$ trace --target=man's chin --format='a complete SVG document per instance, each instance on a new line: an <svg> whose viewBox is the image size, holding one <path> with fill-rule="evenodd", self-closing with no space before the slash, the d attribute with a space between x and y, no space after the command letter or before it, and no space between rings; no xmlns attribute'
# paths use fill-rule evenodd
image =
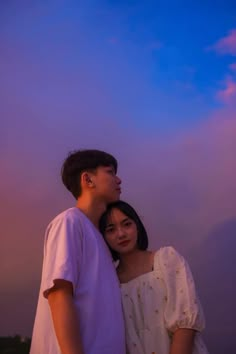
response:
<svg viewBox="0 0 236 354"><path fill-rule="evenodd" d="M120 194L116 196L115 197L110 199L108 203L108 204L116 202L120 200Z"/></svg>

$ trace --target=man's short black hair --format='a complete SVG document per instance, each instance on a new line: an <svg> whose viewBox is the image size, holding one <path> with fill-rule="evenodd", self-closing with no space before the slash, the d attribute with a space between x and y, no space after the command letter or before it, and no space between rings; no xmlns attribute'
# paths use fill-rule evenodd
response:
<svg viewBox="0 0 236 354"><path fill-rule="evenodd" d="M140 218L132 206L131 206L127 203L123 201L119 200L108 205L106 210L101 217L99 223L99 228L104 238L106 227L107 227L108 219L114 209L118 209L119 210L124 214L135 222L137 229L138 234L137 237L137 245L138 249L142 250L146 250L148 247L148 238L146 230ZM113 250L109 247L112 254L113 260L115 261L119 259L119 254L115 251Z"/></svg>
<svg viewBox="0 0 236 354"><path fill-rule="evenodd" d="M68 189L77 200L81 193L81 183L80 178L82 173L86 171L91 171L91 172L95 171L98 167L103 166L112 166L117 173L117 160L111 155L103 151L89 149L91 150L80 150L74 151L69 153L62 166L61 173L62 180L67 189Z"/></svg>

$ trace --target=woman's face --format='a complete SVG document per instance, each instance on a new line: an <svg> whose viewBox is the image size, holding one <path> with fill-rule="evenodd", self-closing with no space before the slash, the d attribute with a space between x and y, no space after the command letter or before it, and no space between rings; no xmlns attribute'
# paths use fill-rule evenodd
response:
<svg viewBox="0 0 236 354"><path fill-rule="evenodd" d="M110 248L120 254L128 253L132 251L137 248L137 233L138 235L136 223L126 215L118 209L114 208L111 212L110 216L108 218L106 227L105 232L105 239Z"/></svg>

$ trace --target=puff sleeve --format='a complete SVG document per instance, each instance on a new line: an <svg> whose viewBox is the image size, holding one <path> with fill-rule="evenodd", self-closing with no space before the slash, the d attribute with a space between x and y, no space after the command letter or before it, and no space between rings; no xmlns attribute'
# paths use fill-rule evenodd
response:
<svg viewBox="0 0 236 354"><path fill-rule="evenodd" d="M165 306L164 313L164 321L167 329L172 333L179 328L186 328L193 329L197 331L202 331L205 325L205 321L203 311L197 295L192 274L187 262L173 247L165 247L160 249L159 254L159 265L161 270L162 276L166 290Z"/></svg>

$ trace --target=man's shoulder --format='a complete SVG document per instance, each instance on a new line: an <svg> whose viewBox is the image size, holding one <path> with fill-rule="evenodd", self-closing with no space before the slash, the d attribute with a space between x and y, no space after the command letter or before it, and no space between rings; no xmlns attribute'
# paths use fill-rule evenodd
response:
<svg viewBox="0 0 236 354"><path fill-rule="evenodd" d="M77 237L79 235L83 236L84 232L84 223L85 221L81 212L76 207L72 207L59 213L48 225L45 232L45 240L48 240L48 238L52 239L58 236L65 235L70 236L68 235L73 235Z"/></svg>
<svg viewBox="0 0 236 354"><path fill-rule="evenodd" d="M83 221L83 216L81 215L82 213L76 207L72 207L65 210L60 213L55 217L51 221L48 226L50 227L51 226L56 224L67 223L82 223Z"/></svg>
<svg viewBox="0 0 236 354"><path fill-rule="evenodd" d="M63 211L57 215L54 219L54 220L57 219L65 219L78 216L81 214L78 212L78 208L74 207L70 207L72 208L69 208Z"/></svg>

